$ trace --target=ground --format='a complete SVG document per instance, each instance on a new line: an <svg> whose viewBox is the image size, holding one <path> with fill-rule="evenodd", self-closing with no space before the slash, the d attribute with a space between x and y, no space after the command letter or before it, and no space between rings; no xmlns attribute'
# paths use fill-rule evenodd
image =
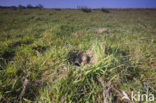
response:
<svg viewBox="0 0 156 103"><path fill-rule="evenodd" d="M0 101L3 102L19 103L17 102L32 103L101 103L105 102L112 103L122 102L126 103L125 101L121 101L121 97L123 96L122 91L124 91L129 95L132 91L137 92L146 93L148 88L149 93L156 95L156 19L156 10L142 9L144 10L109 10L109 12L104 12L107 10L93 10L90 12L85 12L81 10L41 9L43 10L35 9L0 9L0 85Z"/></svg>

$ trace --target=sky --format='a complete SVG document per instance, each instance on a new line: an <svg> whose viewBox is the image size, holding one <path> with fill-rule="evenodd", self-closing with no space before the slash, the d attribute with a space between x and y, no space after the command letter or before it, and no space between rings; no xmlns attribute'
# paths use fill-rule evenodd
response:
<svg viewBox="0 0 156 103"><path fill-rule="evenodd" d="M33 5L34 6L40 4L41 4L46 8L77 8L77 6L85 6L89 8L156 8L156 0L0 0L0 5L3 6L18 6L20 4L25 6L29 4Z"/></svg>

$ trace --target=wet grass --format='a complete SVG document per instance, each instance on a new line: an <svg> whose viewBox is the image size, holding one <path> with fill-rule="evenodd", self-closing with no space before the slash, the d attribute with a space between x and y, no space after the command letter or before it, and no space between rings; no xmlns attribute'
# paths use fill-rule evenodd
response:
<svg viewBox="0 0 156 103"><path fill-rule="evenodd" d="M89 13L86 13L80 10L53 10L21 9L23 10L0 9L0 79L0 102L6 101L16 103L20 102L29 103L97 103L103 103L121 102L122 91L129 93L133 91L145 93L148 85L150 93L156 94L156 84L155 86L156 78L156 36L156 10L109 10L108 14L106 10L93 10ZM93 63L90 65L89 63L84 65L75 66L76 58L80 58L82 63L82 54L80 55L78 51L82 51L90 57ZM105 27L107 31L99 34L98 30Z"/></svg>

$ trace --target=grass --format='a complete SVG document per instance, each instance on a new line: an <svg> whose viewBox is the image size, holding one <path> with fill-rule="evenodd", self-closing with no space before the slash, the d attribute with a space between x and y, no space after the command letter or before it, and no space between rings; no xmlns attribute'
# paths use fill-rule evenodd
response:
<svg viewBox="0 0 156 103"><path fill-rule="evenodd" d="M149 92L156 95L156 35L155 37L156 29L156 10L109 10L109 13L104 13L100 10L92 10L92 12L86 13L80 10L54 10L42 9L44 10L30 9L15 10L9 9L0 9L0 79L0 101L2 102L21 103L19 102L30 103L100 103L105 102L103 103L121 102L122 91L129 93L132 91L145 93L148 85L149 89ZM93 59L93 63L82 66L76 66L69 62L69 53L74 51L92 52L89 56ZM107 31L100 34L96 32L102 28L107 28Z"/></svg>

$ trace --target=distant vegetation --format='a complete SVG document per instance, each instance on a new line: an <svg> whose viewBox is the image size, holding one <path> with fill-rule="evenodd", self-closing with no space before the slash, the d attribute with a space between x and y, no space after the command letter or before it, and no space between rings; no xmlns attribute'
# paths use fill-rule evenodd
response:
<svg viewBox="0 0 156 103"><path fill-rule="evenodd" d="M110 13L109 9L101 8L101 11L105 13Z"/></svg>
<svg viewBox="0 0 156 103"><path fill-rule="evenodd" d="M19 4L18 9L25 9L27 7L20 5Z"/></svg>
<svg viewBox="0 0 156 103"><path fill-rule="evenodd" d="M0 8L7 8L18 9L16 8L21 9L27 9L25 8L30 9L40 9L44 8L43 5L39 4L35 6L34 6L30 4L29 4L26 6L21 5L15 6L0 6Z"/></svg>
<svg viewBox="0 0 156 103"><path fill-rule="evenodd" d="M93 10L92 9L87 7L88 6L78 6L77 9L79 9L86 13L89 13Z"/></svg>

